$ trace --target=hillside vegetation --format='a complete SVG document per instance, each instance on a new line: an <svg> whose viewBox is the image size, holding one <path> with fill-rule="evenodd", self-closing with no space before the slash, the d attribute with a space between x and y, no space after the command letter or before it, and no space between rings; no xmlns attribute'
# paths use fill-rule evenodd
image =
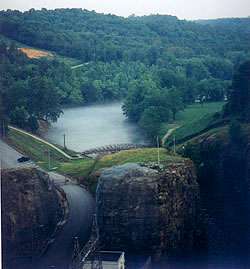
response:
<svg viewBox="0 0 250 269"><path fill-rule="evenodd" d="M250 34L250 17L246 17L248 18L226 18L222 19L206 20L200 20L196 21L197 23L205 25L210 25L216 27L218 27L222 29L226 29L232 31L244 33L248 35Z"/></svg>
<svg viewBox="0 0 250 269"><path fill-rule="evenodd" d="M0 47L0 68L2 75L0 81L0 103L2 103L2 120L32 131L36 131L38 127L37 120L42 119L49 121L55 121L60 117L62 105L83 105L91 102L124 99L123 111L128 118L138 123L141 128L149 139L154 140L163 124L175 121L178 112L184 109L187 104L191 104L198 100L202 103L223 101L234 72L239 68L240 64L250 58L250 34L245 30L236 32L227 28L199 24L195 22L183 21L176 17L164 15L153 15L140 17L132 16L125 18L77 9L36 10L32 9L26 12L22 12L9 10L0 12L0 37L3 41ZM69 65L69 61L62 62L55 57L35 59L30 59L18 49L20 42L24 46L31 46L38 49L44 49L62 57L70 57L82 66L72 69L73 64ZM241 28L245 28L248 23L248 19L238 19Z"/></svg>
<svg viewBox="0 0 250 269"><path fill-rule="evenodd" d="M178 112L176 119L173 124L163 124L161 132L162 135L166 134L168 130L176 128L174 132L168 136L164 146L169 146L167 145L173 144L174 137L177 142L178 141L191 135L194 135L210 126L210 125L223 120L220 112L222 111L225 102L209 102L202 104L195 104L189 105L182 111Z"/></svg>
<svg viewBox="0 0 250 269"><path fill-rule="evenodd" d="M169 237L163 236L160 247L171 246L176 253L176 241L182 247L194 242L191 235L203 236L203 229L188 230L181 241L180 234L172 231L182 231L193 223L189 196L193 194L193 190L189 189L187 198L187 207L183 206L185 194L179 175L188 175L185 185L190 189L194 181L198 192L192 161L184 159L189 157L196 166L203 215L205 235L203 243L207 245L208 263L214 257L220 262L228 264L236 258L246 265L249 260L249 221L250 129L250 45L249 18L241 19L224 19L212 21L195 22L183 21L173 16L155 15L125 18L77 9L36 10L32 9L26 12L12 11L0 11L0 135L15 148L47 170L52 170L73 178L95 195L98 179L103 169L130 162L141 163L172 163L172 169L164 171L173 179L163 177L163 166L151 165L160 172L160 180L154 187L160 191L153 204L158 208L161 203L167 215L174 216L174 221L159 221L164 232L174 223L173 230L169 232ZM6 132L10 123L32 132L37 132L39 119L54 123L60 116L64 105L85 105L92 102L117 100L124 99L123 112L132 121L136 122L143 131L146 137L154 143L159 136L163 137L168 130L178 127L167 139L163 148L136 149L98 157L94 159L84 156L80 158L77 153L67 150L74 158L68 158L45 143L12 129ZM20 48L36 49L51 53L54 57L29 58ZM134 187L128 188L136 193L131 199L145 197L152 201L152 191L148 197L144 191L139 196ZM181 163L189 163L192 167L192 177L186 169L178 168ZM138 205L132 207L141 225L143 219L138 214L142 202ZM183 212L186 217L178 219L178 212ZM172 184L172 189L167 188L163 197L164 184L168 187ZM145 181L140 179L137 183L145 186ZM159 228L152 217L153 228ZM127 204L127 184L124 195ZM177 191L180 195L176 196L172 195ZM122 201L119 193L117 201ZM145 236L141 242L145 246ZM117 184L118 189L121 190L121 184Z"/></svg>
<svg viewBox="0 0 250 269"><path fill-rule="evenodd" d="M29 45L44 49L56 51L60 54L80 59L85 62L93 60L99 61L124 60L141 61L146 63L150 60L153 64L164 53L165 48L175 48L178 50L186 48L185 51L179 51L180 56L184 53L190 57L197 55L212 54L217 54L223 56L225 52L236 51L247 51L249 45L245 42L249 41L249 36L241 35L235 36L231 31L215 29L215 28L204 26L191 22L178 20L178 17L163 15L156 15L137 17L132 16L127 19L113 15L106 15L79 9L75 9L37 10L32 9L23 13L16 10L1 11L0 32L10 38Z"/></svg>
<svg viewBox="0 0 250 269"><path fill-rule="evenodd" d="M249 124L250 120L250 60L242 64L239 68L234 74L233 78L232 83L228 89L227 95L228 99L222 110L212 114L208 114L203 117L198 117L183 124L174 133L175 142L180 143L184 142L193 138L194 137L218 127L225 126L231 124L235 122L238 124L238 128L234 128L235 136L240 135L240 126L239 122ZM171 142L172 137L170 136L167 141L167 145L173 144L172 140ZM185 122L185 118L183 115L183 121Z"/></svg>

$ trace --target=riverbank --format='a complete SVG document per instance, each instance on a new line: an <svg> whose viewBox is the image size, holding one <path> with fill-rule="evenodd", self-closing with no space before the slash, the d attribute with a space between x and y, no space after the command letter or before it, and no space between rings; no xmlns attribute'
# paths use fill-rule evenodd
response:
<svg viewBox="0 0 250 269"><path fill-rule="evenodd" d="M52 125L48 122L44 120L39 120L38 123L39 127L37 133L37 135L41 137L48 131L51 126Z"/></svg>
<svg viewBox="0 0 250 269"><path fill-rule="evenodd" d="M54 147L50 147L50 143L44 144L41 138L36 139L36 136L24 134L26 132L19 132L14 129L10 129L6 141L8 143L14 148L24 155L29 157L36 163L48 171L54 171L66 176L74 178L80 184L90 191L92 195L94 195L98 180L98 171L105 168L130 162L144 163L151 162L158 162L158 149L156 148L128 150L110 155L102 156L96 160L88 157L78 158L68 158L59 151L57 151ZM160 160L170 160L178 157L179 156L169 154L166 149L160 149L159 154Z"/></svg>
<svg viewBox="0 0 250 269"><path fill-rule="evenodd" d="M63 147L65 142L67 148L73 149L74 151L81 152L90 149L113 144L145 144L145 141L137 125L129 121L122 112L122 101L116 102L97 103L90 105L70 108L70 107L63 109L64 112L56 123L52 123L47 133L45 133L43 137L47 140Z"/></svg>

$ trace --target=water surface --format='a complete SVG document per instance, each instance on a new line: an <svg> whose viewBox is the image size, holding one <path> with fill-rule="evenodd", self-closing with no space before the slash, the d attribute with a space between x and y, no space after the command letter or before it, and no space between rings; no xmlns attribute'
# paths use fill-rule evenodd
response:
<svg viewBox="0 0 250 269"><path fill-rule="evenodd" d="M97 147L111 144L130 143L145 143L145 142L136 125L128 121L123 114L121 108L123 102L115 102L113 103L97 104L80 107L63 109L64 115L63 113L56 123L53 123L50 129L44 136L45 139L60 145L64 145L64 135L65 133L67 147L76 151L81 151Z"/></svg>

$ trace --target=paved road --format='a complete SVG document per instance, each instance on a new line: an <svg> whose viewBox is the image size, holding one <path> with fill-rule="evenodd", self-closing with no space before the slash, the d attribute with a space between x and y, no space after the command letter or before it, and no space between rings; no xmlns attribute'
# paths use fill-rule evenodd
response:
<svg viewBox="0 0 250 269"><path fill-rule="evenodd" d="M83 246L89 238L92 224L92 218L95 207L95 202L91 195L84 189L69 181L65 186L65 177L53 172L49 172L50 177L56 185L60 186L64 190L69 206L69 214L67 222L62 229L51 246L48 248L47 252L43 255L39 261L34 267L35 269L56 268L62 269L66 268L72 257L73 251L74 238L78 236L81 245ZM2 141L0 140L0 159L1 168L11 168L16 167L20 168L25 167L36 167L44 171L44 170L31 161L20 163L16 160L22 155Z"/></svg>
<svg viewBox="0 0 250 269"><path fill-rule="evenodd" d="M26 167L38 167L38 165L37 165L31 161L20 163L16 160L24 155L22 155L20 153L13 149L8 145L1 140L0 141L0 168L10 168L15 167L19 168Z"/></svg>
<svg viewBox="0 0 250 269"><path fill-rule="evenodd" d="M62 187L66 194L70 209L69 214L68 220L63 228L52 245L45 254L40 260L34 267L39 269L50 268L57 268L64 269L68 268L69 262L73 256L74 239L77 235L82 246L88 241L90 235L92 223L92 218L94 211L94 200L88 192L82 188L67 182L67 185L62 186Z"/></svg>

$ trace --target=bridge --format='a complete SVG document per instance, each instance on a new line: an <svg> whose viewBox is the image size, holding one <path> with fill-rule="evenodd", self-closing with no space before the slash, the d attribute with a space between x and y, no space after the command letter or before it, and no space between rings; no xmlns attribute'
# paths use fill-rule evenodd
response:
<svg viewBox="0 0 250 269"><path fill-rule="evenodd" d="M95 148L84 151L79 154L83 155L98 154L102 154L113 153L125 150L135 149L140 148L147 148L150 146L143 144L135 144L130 143L126 144L119 144L107 145L100 147Z"/></svg>

